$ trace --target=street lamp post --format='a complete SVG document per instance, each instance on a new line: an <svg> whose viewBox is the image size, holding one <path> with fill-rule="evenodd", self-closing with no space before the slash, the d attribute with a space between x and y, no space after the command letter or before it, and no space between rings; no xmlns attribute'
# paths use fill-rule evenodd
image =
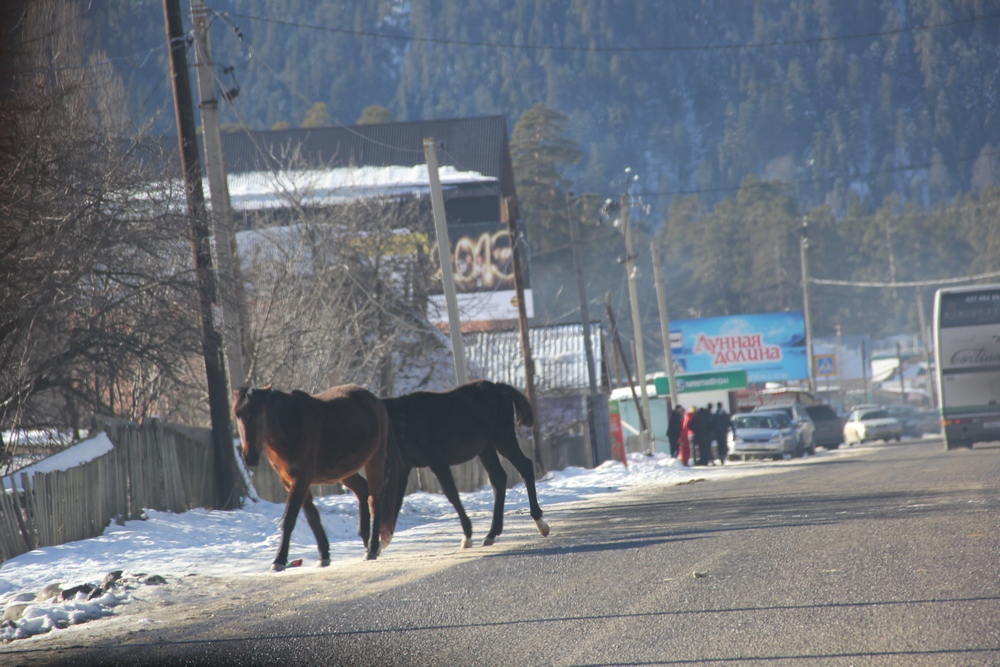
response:
<svg viewBox="0 0 1000 667"><path fill-rule="evenodd" d="M800 255L801 263L805 332L806 336L807 376L808 388L811 393L815 393L815 386L813 364L812 333L811 326L809 290L808 257L808 218L804 216L800 240Z"/></svg>

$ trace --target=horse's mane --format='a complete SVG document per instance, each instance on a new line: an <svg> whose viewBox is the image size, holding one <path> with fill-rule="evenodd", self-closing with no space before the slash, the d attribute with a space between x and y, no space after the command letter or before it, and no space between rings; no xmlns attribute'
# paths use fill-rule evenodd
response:
<svg viewBox="0 0 1000 667"><path fill-rule="evenodd" d="M282 445L300 440L302 436L303 425L303 399L309 400L309 395L304 392L296 390L290 393L269 389L263 398L270 435L275 444Z"/></svg>

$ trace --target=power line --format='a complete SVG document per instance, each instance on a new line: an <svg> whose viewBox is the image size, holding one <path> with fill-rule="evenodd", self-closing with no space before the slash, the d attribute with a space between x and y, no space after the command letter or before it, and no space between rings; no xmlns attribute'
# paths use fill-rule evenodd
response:
<svg viewBox="0 0 1000 667"><path fill-rule="evenodd" d="M352 36L395 40L400 41L480 48L542 50L571 52L638 53L689 52L769 48L810 45L841 41L863 39L942 29L999 18L1000 13L973 17L946 22L865 33L794 40L781 40L735 44L714 44L691 46L625 47L605 47L593 46L579 47L548 44L520 44L513 42L484 42L398 35L383 32L346 29L231 12L224 12L227 16L291 27Z"/></svg>
<svg viewBox="0 0 1000 667"><path fill-rule="evenodd" d="M212 10L214 15L226 23L249 52L251 58L256 60L294 95L306 104L311 104L312 100L306 97L290 84L260 56L239 27L230 17L237 17L319 30L374 36L384 36L379 33L369 33L314 26L275 19L267 19L231 12L220 12ZM850 176L835 175L775 183L760 183L764 187L785 187L807 185L843 179L868 179L883 175L924 169L943 164L955 164L974 161L983 156L991 157L1000 155L1000 150L982 152L974 156L964 156L949 160L899 166ZM653 197L676 196L738 192L742 186L633 193L635 197ZM353 134L364 141L383 147L406 152L422 152L417 149L410 149L381 142L356 131L333 116L329 116L333 124ZM998 14L924 27L918 29L929 29L949 26L970 21L1000 17ZM242 117L236 112L241 124L246 132L252 132ZM460 167L459 161L450 156L456 166ZM901 31L888 31L880 34L894 34ZM544 252L547 254L561 249L555 248Z"/></svg>
<svg viewBox="0 0 1000 667"><path fill-rule="evenodd" d="M993 157L1000 155L1000 149L991 151L983 151L973 156L962 156L949 160L941 160L933 162L906 165L852 175L835 175L780 182L761 182L761 187L782 187L815 184L839 179L852 180L865 180L884 175L926 169L936 166L972 162L984 156ZM656 197L722 193L739 191L743 186L731 186L727 187L666 191L660 191L638 192L634 193L636 197Z"/></svg>
<svg viewBox="0 0 1000 667"><path fill-rule="evenodd" d="M316 30L376 37L387 36L397 39L412 39L407 37L383 35L379 33L324 27L276 19L271 19L231 12L220 12L212 10L214 14L228 25L253 58L260 61L262 65L294 95L307 104L313 103L286 81L280 74L258 55L252 44L248 41L240 28L230 17L236 17ZM871 179L879 176L928 168L943 164L955 164L974 161L982 156L997 156L1000 150L982 152L976 155L919 164L904 165L850 176L834 175L776 183L767 183L763 185L788 187L814 184L844 179ZM635 197L665 197L738 192L742 186L665 191L635 192ZM970 22L1000 17L999 13L969 19L879 33L871 33L866 36L897 34L901 32L942 28ZM332 123L375 145L407 152L421 152L416 149L409 149L384 143L361 134L339 120L330 116ZM437 42L488 46L471 42L451 42L447 40L425 40ZM835 39L848 39L857 38L866 35L855 35ZM836 38L824 38L819 41L831 41ZM753 45L742 45L747 48ZM413 37L417 41L425 41ZM634 49L621 49L626 51Z"/></svg>
<svg viewBox="0 0 1000 667"><path fill-rule="evenodd" d="M290 84L273 68L262 58L258 55L254 47L246 38L239 26L228 19L228 15L239 16L240 15L212 10L212 12L229 26L241 43L246 46L251 58L259 62L273 77L284 85L286 89L306 104L312 104L313 100L306 97ZM363 140L374 145L403 152L423 153L423 149L413 149L389 144L379 141L361 133L331 115L327 114L331 121L337 126ZM241 124L246 128L245 123L241 120ZM253 131L247 128L248 132Z"/></svg>

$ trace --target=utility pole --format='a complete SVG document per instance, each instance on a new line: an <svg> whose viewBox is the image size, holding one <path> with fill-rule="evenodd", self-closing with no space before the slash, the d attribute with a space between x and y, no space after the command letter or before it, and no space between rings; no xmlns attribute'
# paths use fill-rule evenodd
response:
<svg viewBox="0 0 1000 667"><path fill-rule="evenodd" d="M807 366L807 380L810 393L815 393L815 383L813 373L813 360L812 337L809 294L808 253L808 216L803 218L800 242L800 249L804 313L806 340Z"/></svg>
<svg viewBox="0 0 1000 667"><path fill-rule="evenodd" d="M450 248L450 239L448 235L442 190L439 176L436 143L433 138L424 138L423 143L428 172L433 215L434 219L442 278L442 283L445 294L457 384L462 385L468 382L468 377L457 300L455 290Z"/></svg>
<svg viewBox="0 0 1000 667"><path fill-rule="evenodd" d="M605 423L606 419L597 420L595 412L600 411L602 415L606 415L607 400L601 399L604 407L597 406L598 396L595 362L592 342L587 294L582 269L582 261L580 256L579 219L571 205L568 211L573 265L579 294L581 317L588 375L589 391L587 398L587 413L593 463L595 467L611 457L610 446L610 433L604 436L605 429L599 427ZM573 193L569 192L569 199L573 201Z"/></svg>
<svg viewBox="0 0 1000 667"><path fill-rule="evenodd" d="M643 335L636 283L636 271L632 246L631 227L629 220L629 177L632 169L626 168L626 178L625 191L622 196L621 211L622 230L625 238L626 268L634 337L636 349L636 363L638 379L642 401L641 409L645 418L643 421L648 425L649 421L649 403L646 379L643 346ZM643 443L647 448L649 455L653 453L653 439L650 431L647 427L642 435Z"/></svg>
<svg viewBox="0 0 1000 667"><path fill-rule="evenodd" d="M661 334L663 343L665 363L668 375L671 406L671 411L678 406L678 397L669 328L669 321L665 293L665 286L663 281L658 248L655 241L651 241L650 246L654 272L654 278L657 295L660 320Z"/></svg>
<svg viewBox="0 0 1000 667"><path fill-rule="evenodd" d="M589 391L591 395L597 394L597 387L594 356L590 332L590 324L588 302L582 270L582 263L579 246L579 221L572 206L568 212L571 242L572 259L580 302L581 320L583 327L584 342L588 373ZM569 192L569 198L573 200L573 193Z"/></svg>
<svg viewBox="0 0 1000 667"><path fill-rule="evenodd" d="M525 387L528 400L536 417L532 423L533 455L536 476L541 476L546 472L541 452L542 441L535 388L535 373L533 357L530 343L529 330L524 292L523 263L518 235L516 202L511 203L508 198L502 198L501 203L501 218L506 221L512 250L512 258L519 319L519 328L525 371Z"/></svg>
<svg viewBox="0 0 1000 667"><path fill-rule="evenodd" d="M218 490L217 507L221 509L236 509L241 505L242 487L238 482L232 429L229 416L230 408L222 340L214 325L217 294L216 280L211 251L211 239L207 221L194 119L193 105L187 66L185 38L179 0L164 0L164 9L180 149L185 185L187 206L198 288L200 321L202 330L202 344L207 378L216 481Z"/></svg>
<svg viewBox="0 0 1000 667"><path fill-rule="evenodd" d="M612 308L610 294L606 294L605 303L613 338L613 343L618 356L625 371L633 399L633 401L636 406L640 424L640 431L645 432L649 431L645 415L642 410L632 377L631 370L628 365L626 354L618 334L614 312Z"/></svg>
<svg viewBox="0 0 1000 667"><path fill-rule="evenodd" d="M899 374L899 378L901 393L901 403L906 406L906 393L903 372L903 368L900 343L898 341L895 343L897 356L897 366Z"/></svg>
<svg viewBox="0 0 1000 667"><path fill-rule="evenodd" d="M861 346L861 357L862 375L864 395L863 403L868 403L868 369L866 347L865 341L862 339Z"/></svg>
<svg viewBox="0 0 1000 667"><path fill-rule="evenodd" d="M252 359L252 344L245 307L245 292L234 232L230 199L221 141L216 93L207 20L209 11L204 0L191 0L191 12L194 37L196 69L199 91L206 169L209 183L211 204L211 217L215 240L216 257L221 279L221 296L223 316L223 328L229 375L230 391L246 384L245 359Z"/></svg>

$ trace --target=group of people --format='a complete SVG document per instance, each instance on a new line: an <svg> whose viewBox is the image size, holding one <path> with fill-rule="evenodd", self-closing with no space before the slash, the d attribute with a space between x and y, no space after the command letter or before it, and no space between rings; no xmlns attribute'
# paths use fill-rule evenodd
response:
<svg viewBox="0 0 1000 667"><path fill-rule="evenodd" d="M728 435L734 424L729 414L725 409L722 402L718 402L714 413L711 404L701 408L691 407L685 411L684 407L680 405L674 407L670 414L667 432L671 455L686 465L711 465L714 460L711 444L715 441L720 465L725 462L728 451Z"/></svg>

